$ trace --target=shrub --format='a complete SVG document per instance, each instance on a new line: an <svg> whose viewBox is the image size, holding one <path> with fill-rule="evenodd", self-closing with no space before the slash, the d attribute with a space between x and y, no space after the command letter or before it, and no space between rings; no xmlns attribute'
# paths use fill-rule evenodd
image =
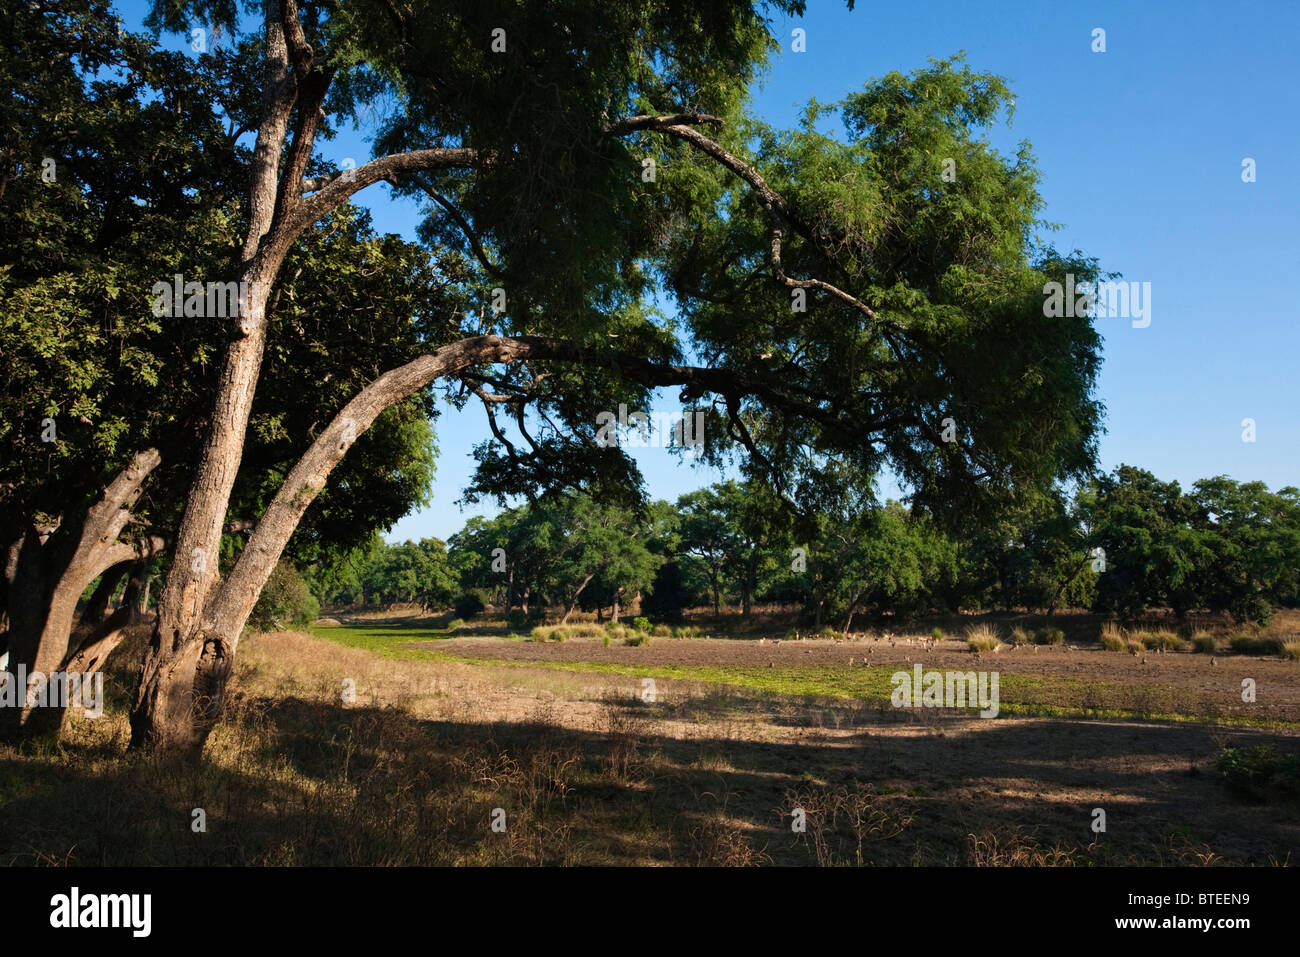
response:
<svg viewBox="0 0 1300 957"><path fill-rule="evenodd" d="M600 637L606 634L606 630L597 624L591 623L577 623L569 625L560 625L540 626L533 628L531 633L535 640L545 640L563 641L568 638L581 637Z"/></svg>
<svg viewBox="0 0 1300 957"><path fill-rule="evenodd" d="M944 640L945 634L942 628L937 626L932 629L931 636L933 641L937 642Z"/></svg>
<svg viewBox="0 0 1300 957"><path fill-rule="evenodd" d="M453 601L453 607L456 617L466 620L473 618L484 611L486 606L482 598L475 592L464 592Z"/></svg>
<svg viewBox="0 0 1300 957"><path fill-rule="evenodd" d="M453 618L447 625L445 630L452 631L464 625L465 623L463 619L459 618Z"/></svg>
<svg viewBox="0 0 1300 957"><path fill-rule="evenodd" d="M1010 638L1010 643L1015 646L1023 646L1033 644L1033 637L1031 633L1023 627L1017 626L1011 631Z"/></svg>
<svg viewBox="0 0 1300 957"><path fill-rule="evenodd" d="M272 571L248 620L249 626L259 631L309 625L318 617L320 609L319 603L311 594L306 582L292 563L287 560L281 560Z"/></svg>
<svg viewBox="0 0 1300 957"><path fill-rule="evenodd" d="M649 635L643 632L636 632L628 635L625 639L625 644L629 646L639 646L649 644L651 639Z"/></svg>
<svg viewBox="0 0 1300 957"><path fill-rule="evenodd" d="M1046 627L1038 630L1035 636L1035 643L1042 645L1059 645L1065 643L1065 636L1062 629L1054 627Z"/></svg>
<svg viewBox="0 0 1300 957"><path fill-rule="evenodd" d="M984 624L970 626L965 634L969 650L973 652L985 652L992 651L1001 644L997 631L992 626Z"/></svg>
<svg viewBox="0 0 1300 957"><path fill-rule="evenodd" d="M674 630L674 637L679 638L698 638L702 636L700 629L695 626L680 626Z"/></svg>
<svg viewBox="0 0 1300 957"><path fill-rule="evenodd" d="M633 626L635 629L644 633L651 633L651 626L649 619L643 616L639 616L633 619Z"/></svg>
<svg viewBox="0 0 1300 957"><path fill-rule="evenodd" d="M1281 651L1282 657L1288 660L1300 660L1300 640L1291 640L1282 644Z"/></svg>
<svg viewBox="0 0 1300 957"><path fill-rule="evenodd" d="M1128 642L1123 629L1111 623L1106 623L1103 627L1099 639L1100 643L1105 650L1118 652L1127 650Z"/></svg>
<svg viewBox="0 0 1300 957"><path fill-rule="evenodd" d="M511 611L507 617L507 623L510 628L524 628L527 624L527 614L519 608Z"/></svg>
<svg viewBox="0 0 1300 957"><path fill-rule="evenodd" d="M602 645L605 647L609 647L611 644L611 640L608 634L605 634L602 638Z"/></svg>
<svg viewBox="0 0 1300 957"><path fill-rule="evenodd" d="M819 636L823 638L839 638L841 633L831 626L828 625L823 627L819 633Z"/></svg>
<svg viewBox="0 0 1300 957"><path fill-rule="evenodd" d="M1265 797L1265 786L1282 770L1287 779L1283 785L1291 784L1294 777L1297 755L1292 755L1284 763L1271 745L1262 744L1244 748L1224 748L1214 764L1220 778L1231 792L1246 801L1262 801Z"/></svg>
<svg viewBox="0 0 1300 957"><path fill-rule="evenodd" d="M1166 651L1177 651L1186 646L1186 641L1171 631L1165 630L1142 632L1142 642L1144 647L1148 649L1162 649Z"/></svg>
<svg viewBox="0 0 1300 957"><path fill-rule="evenodd" d="M672 628L664 624L658 624L660 625L655 625L651 631L651 635L655 637L672 637L673 633Z"/></svg>
<svg viewBox="0 0 1300 957"><path fill-rule="evenodd" d="M1198 631L1192 636L1192 648L1194 653L1209 654L1215 653L1217 649L1217 641L1214 636L1206 632Z"/></svg>
<svg viewBox="0 0 1300 957"><path fill-rule="evenodd" d="M1283 649L1281 640L1275 637L1257 636L1240 633L1230 636L1229 643L1233 651L1238 654L1262 655L1281 654Z"/></svg>
<svg viewBox="0 0 1300 957"><path fill-rule="evenodd" d="M1128 643L1124 629L1114 622L1107 622L1102 625L1099 640L1103 648L1110 651L1125 651Z"/></svg>

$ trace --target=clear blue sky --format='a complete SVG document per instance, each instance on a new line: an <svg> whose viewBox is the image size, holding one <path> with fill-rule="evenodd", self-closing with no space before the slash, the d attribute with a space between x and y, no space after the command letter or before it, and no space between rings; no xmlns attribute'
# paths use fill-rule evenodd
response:
<svg viewBox="0 0 1300 957"><path fill-rule="evenodd" d="M1108 410L1100 464L1105 471L1125 462L1185 484L1220 473L1277 487L1300 484L1300 392L1296 371L1300 355L1300 65L1300 1L1236 5L1178 1L1157 3L919 2L880 9L862 1L853 13L827 0L813 0L807 17L773 22L786 47L753 97L756 112L774 125L789 126L809 97L831 102L889 70L908 72L963 49L972 68L1006 76L1018 98L1013 125L992 130L990 140L1006 154L1025 138L1037 154L1046 219L1064 225L1049 238L1063 251L1077 247L1129 281L1151 283L1151 323L1135 329L1126 318L1096 319L1105 341L1099 393ZM433 506L400 522L387 537L397 539L451 535L470 513L454 506L473 464L468 452L486 431L481 411L449 412L438 423L441 452ZM670 498L718 478L716 473L693 468L658 448L635 451L651 496ZM413 237L415 207L393 203L387 186L373 186L357 197L372 207L377 228ZM327 146L329 156L363 161L371 155L361 135L349 131ZM806 30L807 53L791 52L790 35L796 26ZM1242 419L1256 420L1256 442L1242 442ZM1242 160L1256 160L1256 182L1242 182ZM1094 28L1105 29L1106 52L1092 52ZM138 23L143 2L124 4L125 19Z"/></svg>

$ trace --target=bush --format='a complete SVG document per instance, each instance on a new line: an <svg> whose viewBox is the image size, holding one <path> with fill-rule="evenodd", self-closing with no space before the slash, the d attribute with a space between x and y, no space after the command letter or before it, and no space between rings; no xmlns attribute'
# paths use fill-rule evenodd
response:
<svg viewBox="0 0 1300 957"><path fill-rule="evenodd" d="M1241 633L1230 636L1229 643L1233 651L1238 654L1260 655L1281 654L1283 650L1281 640L1275 637L1256 636Z"/></svg>
<svg viewBox="0 0 1300 957"><path fill-rule="evenodd" d="M1281 651L1282 657L1288 660L1300 660L1300 640L1293 640L1283 643Z"/></svg>
<svg viewBox="0 0 1300 957"><path fill-rule="evenodd" d="M995 628L987 624L972 625L967 629L965 635L970 652L985 652L992 651L1002 643Z"/></svg>
<svg viewBox="0 0 1300 957"><path fill-rule="evenodd" d="M937 626L932 629L931 636L933 641L938 642L944 640L945 634L942 628Z"/></svg>
<svg viewBox="0 0 1300 957"><path fill-rule="evenodd" d="M1054 627L1046 627L1038 630L1035 636L1035 642L1040 645L1060 645L1065 643L1065 635L1062 629Z"/></svg>
<svg viewBox="0 0 1300 957"><path fill-rule="evenodd" d="M673 633L672 628L664 624L655 625L651 632L652 636L657 637L672 637Z"/></svg>
<svg viewBox="0 0 1300 957"><path fill-rule="evenodd" d="M465 623L463 619L459 618L453 618L447 625L445 630L452 631L464 625Z"/></svg>
<svg viewBox="0 0 1300 957"><path fill-rule="evenodd" d="M466 620L473 618L484 611L486 606L480 595L475 592L466 592L456 597L453 603L453 607L456 617Z"/></svg>
<svg viewBox="0 0 1300 957"><path fill-rule="evenodd" d="M629 646L635 646L648 645L651 640L649 635L641 632L636 632L628 635L625 639L625 644Z"/></svg>
<svg viewBox="0 0 1300 957"><path fill-rule="evenodd" d="M1206 632L1196 632L1192 638L1192 648L1194 653L1209 654L1214 654L1217 650L1217 641L1214 636Z"/></svg>
<svg viewBox="0 0 1300 957"><path fill-rule="evenodd" d="M605 647L609 647L611 644L611 640L608 634L607 634L602 637L602 645Z"/></svg>
<svg viewBox="0 0 1300 957"><path fill-rule="evenodd" d="M291 562L282 559L272 571L249 617L248 626L261 632L273 629L282 630L291 626L307 627L318 617L320 609L319 603L311 593L306 582Z"/></svg>
<svg viewBox="0 0 1300 957"><path fill-rule="evenodd" d="M1175 651L1180 650L1186 645L1186 641L1171 631L1165 630L1146 632L1141 633L1141 638L1143 645L1146 649L1162 649L1166 651Z"/></svg>
<svg viewBox="0 0 1300 957"><path fill-rule="evenodd" d="M1014 646L1024 646L1033 644L1033 636L1027 629L1019 626L1012 629L1009 639L1010 643Z"/></svg>
<svg viewBox="0 0 1300 957"><path fill-rule="evenodd" d="M1122 627L1112 622L1106 622L1102 627L1099 640L1103 648L1109 651L1125 651L1128 647L1128 639Z"/></svg>
<svg viewBox="0 0 1300 957"><path fill-rule="evenodd" d="M522 609L516 609L511 611L507 617L507 625L511 628L517 629L526 627L528 623L527 615Z"/></svg>
<svg viewBox="0 0 1300 957"><path fill-rule="evenodd" d="M1234 795L1247 801L1262 802L1266 797L1269 784L1293 796L1300 793L1300 753L1281 757L1271 745L1259 745L1242 748L1224 748L1216 761L1216 769L1220 778Z"/></svg>
<svg viewBox="0 0 1300 957"><path fill-rule="evenodd" d="M651 626L649 619L643 616L637 616L633 622L633 626L635 629L644 633L651 633Z"/></svg>
<svg viewBox="0 0 1300 957"><path fill-rule="evenodd" d="M680 626L674 630L674 637L679 638L698 638L702 636L700 629L695 626Z"/></svg>

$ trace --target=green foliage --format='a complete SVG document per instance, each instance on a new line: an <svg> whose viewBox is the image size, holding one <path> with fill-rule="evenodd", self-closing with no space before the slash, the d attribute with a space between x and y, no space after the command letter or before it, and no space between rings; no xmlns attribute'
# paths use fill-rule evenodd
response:
<svg viewBox="0 0 1300 957"><path fill-rule="evenodd" d="M1035 635L1035 643L1041 645L1060 645L1065 643L1065 635L1062 629L1055 627L1045 627L1038 630Z"/></svg>
<svg viewBox="0 0 1300 957"><path fill-rule="evenodd" d="M633 619L633 627L638 630L647 633L651 633L651 624L648 618L641 616L639 616Z"/></svg>
<svg viewBox="0 0 1300 957"><path fill-rule="evenodd" d="M311 624L319 615L319 604L311 594L305 581L290 562L281 560L272 572L249 618L249 627L259 631L280 630L293 626L304 627Z"/></svg>
<svg viewBox="0 0 1300 957"><path fill-rule="evenodd" d="M1240 748L1224 748L1216 760L1216 769L1221 780L1236 797L1252 803L1263 803L1274 790L1291 797L1300 796L1300 754L1280 755L1272 745L1257 745Z"/></svg>
<svg viewBox="0 0 1300 957"><path fill-rule="evenodd" d="M462 592L454 599L453 606L457 618L469 620L475 617L484 611L486 606L480 594L476 591Z"/></svg>
<svg viewBox="0 0 1300 957"><path fill-rule="evenodd" d="M1270 636L1258 636L1246 634L1235 634L1229 637L1229 644L1234 653L1249 655L1273 655L1280 654L1282 649L1281 639Z"/></svg>

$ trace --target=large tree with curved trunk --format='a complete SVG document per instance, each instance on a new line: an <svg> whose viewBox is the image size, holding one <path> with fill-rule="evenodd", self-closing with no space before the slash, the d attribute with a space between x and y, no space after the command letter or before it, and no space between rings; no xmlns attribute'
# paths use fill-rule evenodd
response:
<svg viewBox="0 0 1300 957"><path fill-rule="evenodd" d="M474 489L502 496L581 486L609 500L635 500L641 479L624 450L593 441L601 411L648 408L655 387L677 387L686 413L704 413L704 459L718 463L732 455L796 509L834 496L833 474L873 475L890 465L930 509L968 512L1091 468L1101 412L1092 396L1100 343L1088 320L1044 317L1042 284L1068 271L1087 279L1094 265L1034 246L1040 200L1029 148L1003 158L978 135L1012 103L1004 83L953 60L875 81L841 103L843 135L821 133L819 106L796 131L771 131L744 114L744 93L775 44L766 15L802 12L802 3L443 0L267 0L248 11L262 65L259 99L229 101L256 139L247 168L246 230L234 257L253 294L242 316L230 320L201 441L132 715L133 744L199 748L220 712L243 628L259 592L309 508L354 443L388 407L436 383L454 404L481 403L492 439L479 449ZM359 192L381 182L427 203L421 238L432 249L463 254L472 272L459 282L459 305L422 355L378 373L320 428L258 517L232 568L216 561L240 472L287 258L305 233ZM378 108L375 158L349 169L326 169L319 146L340 123ZM240 38L233 3L169 0L156 6L156 24L178 31L216 22ZM656 290L673 296L679 317L669 320L656 309Z"/></svg>

